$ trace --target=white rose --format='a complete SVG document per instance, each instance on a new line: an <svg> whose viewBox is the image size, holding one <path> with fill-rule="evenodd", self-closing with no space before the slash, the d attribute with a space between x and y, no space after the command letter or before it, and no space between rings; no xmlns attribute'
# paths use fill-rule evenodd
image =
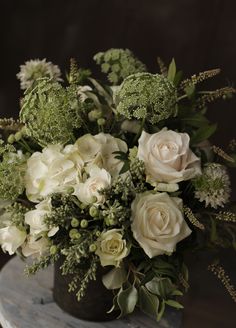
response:
<svg viewBox="0 0 236 328"><path fill-rule="evenodd" d="M0 244L4 252L8 252L11 255L13 255L16 251L24 242L26 238L26 232L18 229L16 226L10 226L0 229Z"/></svg>
<svg viewBox="0 0 236 328"><path fill-rule="evenodd" d="M40 152L36 152L27 160L27 168L25 178L27 198L33 202L38 202L47 196L55 192L59 192L66 191L69 187L73 186L80 181L80 175L82 164L82 159L74 153L77 151L73 148L68 147L63 150L61 146L57 145L51 145L43 149L42 153Z"/></svg>
<svg viewBox="0 0 236 328"><path fill-rule="evenodd" d="M37 257L37 258L41 256L47 252L50 244L48 239L43 237L39 239L37 237L33 236L28 236L26 243L22 246L22 254L26 257L32 256L33 257Z"/></svg>
<svg viewBox="0 0 236 328"><path fill-rule="evenodd" d="M104 266L112 265L116 267L119 267L120 263L129 253L129 248L127 247L126 240L124 240L120 229L112 229L105 232L103 232L98 240L96 244L97 248L96 253L99 257L101 262L101 265Z"/></svg>
<svg viewBox="0 0 236 328"><path fill-rule="evenodd" d="M56 234L56 233L59 229L58 227L54 227L50 229L48 227L44 222L44 219L46 215L50 214L52 207L51 203L51 199L46 199L36 205L34 210L28 211L25 215L25 223L29 225L30 227L30 233L33 235L37 235L42 233L43 232L48 232L48 236L51 237Z"/></svg>
<svg viewBox="0 0 236 328"><path fill-rule="evenodd" d="M201 173L200 160L191 150L189 147L189 143L190 139L188 133L178 133L171 130L164 129L154 134L149 134L143 131L139 140L138 155L137 155L140 160L144 161L147 175L147 181L154 185L159 182L176 183L190 179Z"/></svg>
<svg viewBox="0 0 236 328"><path fill-rule="evenodd" d="M76 143L80 155L84 161L89 164L94 164L100 167L105 169L113 176L117 176L119 173L123 165L123 162L115 158L118 155L113 153L117 151L127 152L128 148L126 143L122 139L116 138L109 134L100 133L94 136L87 134L78 139Z"/></svg>
<svg viewBox="0 0 236 328"><path fill-rule="evenodd" d="M150 192L146 192L142 194L138 194L132 204L132 223L131 227L134 237L143 249L146 254L151 258L158 255L165 254L171 254L175 249L177 243L191 234L191 231L184 219L183 214L180 208L182 205L182 199L175 197L171 197L166 193L158 193L154 194Z"/></svg>
<svg viewBox="0 0 236 328"><path fill-rule="evenodd" d="M75 188L75 190L73 194L77 196L80 201L85 204L89 204L93 203L98 204L104 203L105 199L104 195L103 195L99 192L104 189L109 187L111 183L111 177L109 173L104 169L100 169L100 168L94 165L88 168L89 178L83 183L79 183Z"/></svg>

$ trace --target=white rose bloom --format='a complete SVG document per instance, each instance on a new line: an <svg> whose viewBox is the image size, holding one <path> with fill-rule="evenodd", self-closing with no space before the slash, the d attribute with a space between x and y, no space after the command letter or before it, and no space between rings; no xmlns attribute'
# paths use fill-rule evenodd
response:
<svg viewBox="0 0 236 328"><path fill-rule="evenodd" d="M118 151L127 152L128 148L126 143L122 139L116 138L109 134L100 133L94 136L87 134L78 139L76 143L80 155L84 161L89 164L95 164L101 168L105 169L113 176L117 176L119 173L123 165L123 162L115 158L118 155L113 152Z"/></svg>
<svg viewBox="0 0 236 328"><path fill-rule="evenodd" d="M104 203L105 199L104 195L103 195L98 191L100 191L110 186L111 182L111 177L109 173L104 169L100 169L100 168L94 165L88 168L89 178L83 183L79 183L76 187L75 185L75 190L73 194L77 196L80 201L85 204L89 204L93 203L98 204Z"/></svg>
<svg viewBox="0 0 236 328"><path fill-rule="evenodd" d="M26 232L18 229L16 226L10 226L0 229L0 244L4 252L8 252L11 255L13 255L16 251L24 242L26 238Z"/></svg>
<svg viewBox="0 0 236 328"><path fill-rule="evenodd" d="M172 130L162 129L161 131L154 134L149 134L143 131L139 140L138 155L137 155L140 160L144 161L147 175L147 181L154 185L159 182L172 183L177 183L186 180L191 179L197 175L201 174L200 159L193 153L189 147L189 143L190 139L188 133L178 133Z"/></svg>
<svg viewBox="0 0 236 328"><path fill-rule="evenodd" d="M104 266L112 265L118 268L121 262L129 253L129 248L127 247L126 240L124 240L120 229L112 229L105 232L103 232L96 243L97 247L96 253L99 257L101 262L101 265Z"/></svg>
<svg viewBox="0 0 236 328"><path fill-rule="evenodd" d="M46 199L36 205L34 210L28 211L25 215L25 223L29 225L30 227L30 233L33 235L37 235L42 233L43 232L48 232L48 236L51 237L56 234L56 233L59 229L58 227L54 227L51 229L47 228L49 227L44 223L44 217L48 214L50 214L52 208L51 203L51 199Z"/></svg>
<svg viewBox="0 0 236 328"><path fill-rule="evenodd" d="M47 252L50 244L48 239L43 237L39 239L37 237L33 236L28 236L26 243L22 246L22 254L26 257L32 256L37 258L41 256Z"/></svg>
<svg viewBox="0 0 236 328"><path fill-rule="evenodd" d="M176 244L191 234L191 231L184 219L181 209L182 205L182 199L175 197L171 197L166 193L158 193L154 194L150 192L146 192L142 194L138 194L132 204L132 223L131 227L134 237L143 249L146 254L151 258L164 254L170 254L175 251Z"/></svg>
<svg viewBox="0 0 236 328"><path fill-rule="evenodd" d="M52 193L66 191L69 187L73 186L79 182L81 174L82 160L78 154L75 154L75 149L65 148L63 151L61 146L57 145L51 145L45 148L44 148L42 152L36 152L27 160L27 168L25 178L27 198L33 202L38 202Z"/></svg>

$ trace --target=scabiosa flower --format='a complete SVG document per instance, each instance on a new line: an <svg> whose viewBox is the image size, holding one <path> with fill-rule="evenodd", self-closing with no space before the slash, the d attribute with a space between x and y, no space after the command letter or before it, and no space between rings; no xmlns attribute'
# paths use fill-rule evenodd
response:
<svg viewBox="0 0 236 328"><path fill-rule="evenodd" d="M220 206L222 207L229 201L230 195L230 181L229 176L226 169L223 165L215 163L210 163L204 167L202 175L198 177L194 180L195 192L195 197L201 202L205 202L205 207L210 206L215 209Z"/></svg>
<svg viewBox="0 0 236 328"><path fill-rule="evenodd" d="M43 78L48 77L55 81L61 81L62 79L60 78L61 74L61 72L58 66L50 62L47 62L46 59L40 60L41 59L36 59L34 60L26 61L25 64L20 66L20 72L16 75L17 77L20 81L21 89L24 90L32 86L33 82L39 78Z"/></svg>

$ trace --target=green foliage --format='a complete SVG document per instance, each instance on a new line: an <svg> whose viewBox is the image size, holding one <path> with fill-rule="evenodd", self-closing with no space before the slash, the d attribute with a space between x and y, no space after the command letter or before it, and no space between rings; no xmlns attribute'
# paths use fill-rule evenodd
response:
<svg viewBox="0 0 236 328"><path fill-rule="evenodd" d="M121 288L117 296L117 302L121 312L120 315L120 317L124 316L133 312L138 301L138 292L134 285L130 285L129 287L125 289Z"/></svg>
<svg viewBox="0 0 236 328"><path fill-rule="evenodd" d="M78 100L76 87L73 85L67 88L63 88L59 83L47 79L43 79L38 81L35 87L27 90L24 97L20 114L20 121L25 124L27 135L33 138L42 146L46 146L49 144L58 144L56 143L64 144L74 139L74 130L80 128L82 124L82 120L81 116L83 111L83 105Z"/></svg>
<svg viewBox="0 0 236 328"><path fill-rule="evenodd" d="M110 49L105 52L100 52L95 55L94 59L101 67L102 72L108 75L108 79L112 84L117 85L121 83L125 78L132 74L146 71L146 67L141 61L136 58L130 50L126 49Z"/></svg>
<svg viewBox="0 0 236 328"><path fill-rule="evenodd" d="M76 60L72 58L70 61L70 71L68 75L68 82L71 84L75 84L80 85L84 83L91 75L91 71L87 69L83 69L78 67Z"/></svg>
<svg viewBox="0 0 236 328"><path fill-rule="evenodd" d="M16 200L18 196L19 196L23 193L25 188L24 183L24 176L26 167L25 162L25 157L17 154L18 153L5 153L0 164L0 198L6 200Z"/></svg>
<svg viewBox="0 0 236 328"><path fill-rule="evenodd" d="M116 96L117 110L118 113L124 116L128 119L136 119L145 120L150 123L155 124L160 121L176 115L177 92L172 82L163 76L162 75L146 73L137 73L126 78L122 84L121 87Z"/></svg>
<svg viewBox="0 0 236 328"><path fill-rule="evenodd" d="M20 228L25 226L25 214L29 209L29 208L20 203L16 202L6 207L6 213L9 213L11 218L11 221L12 225L13 225Z"/></svg>

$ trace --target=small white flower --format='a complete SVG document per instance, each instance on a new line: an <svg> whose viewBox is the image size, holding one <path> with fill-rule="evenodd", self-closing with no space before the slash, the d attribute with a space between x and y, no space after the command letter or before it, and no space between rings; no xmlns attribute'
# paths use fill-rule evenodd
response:
<svg viewBox="0 0 236 328"><path fill-rule="evenodd" d="M112 265L116 267L119 267L121 262L129 253L129 249L127 246L126 241L123 237L120 229L112 229L105 232L103 232L98 240L96 244L97 248L96 253L99 257L101 262L101 265L104 266Z"/></svg>
<svg viewBox="0 0 236 328"><path fill-rule="evenodd" d="M231 189L230 188L230 181L229 176L226 169L223 165L216 163L210 163L204 166L202 175L196 178L194 182L195 190L195 197L201 202L205 202L205 207L209 206L213 208L222 207L229 201Z"/></svg>
<svg viewBox="0 0 236 328"><path fill-rule="evenodd" d="M88 92L92 91L92 88L90 86L86 85L82 86L79 86L78 89L78 95L81 102L84 102L88 97L86 93L86 92L90 91Z"/></svg>
<svg viewBox="0 0 236 328"><path fill-rule="evenodd" d="M104 169L100 169L100 168L94 165L88 168L88 170L89 178L83 183L79 183L75 188L74 195L76 195L81 202L85 204L92 204L90 203L99 204L104 203L105 199L104 194L103 196L100 192L104 189L110 186L111 182L111 177L109 173Z"/></svg>
<svg viewBox="0 0 236 328"><path fill-rule="evenodd" d="M26 238L26 232L17 228L16 226L10 226L0 229L0 244L4 252L8 252L11 255L13 255L16 251L24 242Z"/></svg>
<svg viewBox="0 0 236 328"><path fill-rule="evenodd" d="M166 193L157 193L145 192L145 193L137 195L131 206L132 212L132 223L131 227L134 237L143 249L146 254L151 258L163 254L170 254L174 252L176 247L176 244L191 234L191 231L184 219L182 211L182 199L175 197L171 197Z"/></svg>
<svg viewBox="0 0 236 328"><path fill-rule="evenodd" d="M160 182L171 183L177 183L182 181L191 179L201 173L200 160L191 150L189 147L189 143L190 139L188 133L178 133L171 130L164 129L154 134L149 134L143 131L139 140L138 155L137 155L139 159L144 161L147 175L147 181L152 184L155 185Z"/></svg>
<svg viewBox="0 0 236 328"><path fill-rule="evenodd" d="M49 248L50 243L48 238L44 238L44 237L39 238L30 235L30 236L27 237L27 241L26 242L22 247L22 254L26 257L32 256L37 258L41 256L47 252Z"/></svg>
<svg viewBox="0 0 236 328"><path fill-rule="evenodd" d="M30 227L30 234L32 235L36 235L40 234L44 232L48 232L48 236L51 237L56 234L56 233L59 229L58 227L54 227L50 229L49 229L47 225L45 224L44 219L46 215L50 214L52 208L51 203L51 199L46 199L36 205L34 210L28 211L25 215L25 223L29 225Z"/></svg>
<svg viewBox="0 0 236 328"><path fill-rule="evenodd" d="M21 89L25 90L26 89L31 86L32 86L33 82L37 80L38 78L42 78L47 77L52 79L55 81L61 81L61 72L58 66L46 61L46 59L41 60L37 59L36 60L32 60L25 62L25 64L20 66L20 71L17 75L17 78L20 80L21 84Z"/></svg>

